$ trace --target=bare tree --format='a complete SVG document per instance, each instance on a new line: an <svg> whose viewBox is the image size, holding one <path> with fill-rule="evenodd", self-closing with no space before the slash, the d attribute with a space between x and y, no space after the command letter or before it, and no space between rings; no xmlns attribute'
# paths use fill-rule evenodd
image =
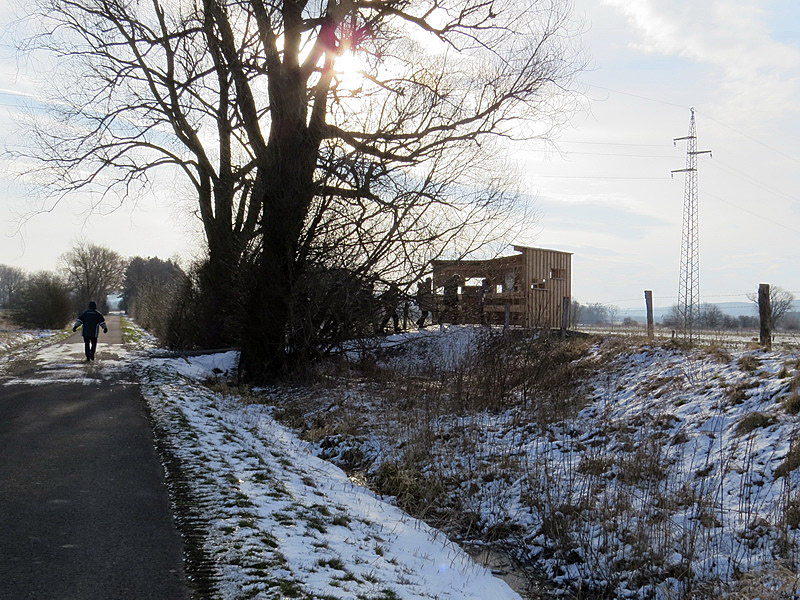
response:
<svg viewBox="0 0 800 600"><path fill-rule="evenodd" d="M781 320L792 307L795 299L794 295L790 292L778 286L770 286L769 299L770 297L770 328L775 329ZM758 305L758 293L747 294L748 299Z"/></svg>
<svg viewBox="0 0 800 600"><path fill-rule="evenodd" d="M209 259L202 271L202 282L216 320L224 321L234 309L235 281L242 256L256 229L261 195L251 153L243 137L242 118L233 101L232 76L222 63L216 41L208 36L208 17L189 3L158 0L134 3L99 0L41 0L35 4L41 31L21 44L29 52L43 51L57 61L51 114L32 113L30 128L38 147L17 153L37 166L28 172L39 188L49 189L56 204L73 191L94 193L97 207L109 202L115 205L127 198L135 199L158 183L160 174L191 188L196 200L196 213L203 224Z"/></svg>
<svg viewBox="0 0 800 600"><path fill-rule="evenodd" d="M246 292L247 327L243 329L241 371L254 380L264 380L280 372L296 349L290 325L296 312L303 312L302 277L320 267L350 269L359 274L417 272L446 248L455 257L498 240L517 203L501 157L511 140L542 135L566 112L560 93L580 66L571 55L567 0L324 0L204 0L196 3L164 2L132 3L106 0L40 0L47 29L34 45L54 51L82 77L84 97L65 101L74 135L40 129L46 152L45 166L72 190L97 183L127 192L158 166L176 165L198 191L199 209L217 275L249 258ZM361 57L359 74L341 69L344 55ZM234 257L217 262L215 248L228 248L220 254Z"/></svg>
<svg viewBox="0 0 800 600"><path fill-rule="evenodd" d="M16 267L0 264L0 308L10 308L19 294L27 278L26 274L23 270Z"/></svg>
<svg viewBox="0 0 800 600"><path fill-rule="evenodd" d="M722 329L724 322L724 315L721 309L716 304L704 303L699 306L698 326L712 330Z"/></svg>
<svg viewBox="0 0 800 600"><path fill-rule="evenodd" d="M101 310L107 310L106 298L108 294L121 288L125 271L126 261L121 255L106 247L98 245L85 243L79 243L60 257L60 262L69 284L76 294L76 303L80 306L91 300L96 301Z"/></svg>

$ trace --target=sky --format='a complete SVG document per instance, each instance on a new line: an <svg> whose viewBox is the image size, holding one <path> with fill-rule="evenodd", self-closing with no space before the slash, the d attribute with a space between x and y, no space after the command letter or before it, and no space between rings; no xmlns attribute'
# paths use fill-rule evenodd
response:
<svg viewBox="0 0 800 600"><path fill-rule="evenodd" d="M794 267L800 231L800 103L800 4L791 0L573 0L576 40L585 50L589 64L574 80L581 106L550 141L529 141L513 153L522 176L521 185L538 217L534 227L509 243L553 248L573 253L573 295L577 301L609 303L626 309L643 305L643 290L652 289L658 306L677 302L685 175L669 173L685 167L686 143L672 140L687 135L691 108L695 108L698 149L713 152L699 157L700 294L703 302L746 301L762 281L800 294L800 270ZM87 240L109 246L124 255L179 257L186 262L199 254L202 237L184 192L161 185L158 197L143 197L135 207L126 205L111 214L87 215L88 198L67 198L51 211L28 220L20 230L19 218L39 202L3 173L10 168L6 163L0 173L0 262L30 271L56 268L58 257L77 241ZM0 40L0 145L24 144L16 110L21 96L42 90L34 65L18 61L10 44L11 6L0 0L0 25L7 30Z"/></svg>

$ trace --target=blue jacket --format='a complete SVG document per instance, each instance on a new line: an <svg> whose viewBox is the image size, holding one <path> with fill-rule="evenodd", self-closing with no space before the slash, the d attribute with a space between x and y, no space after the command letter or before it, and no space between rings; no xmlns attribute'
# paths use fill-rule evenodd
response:
<svg viewBox="0 0 800 600"><path fill-rule="evenodd" d="M105 321L104 316L95 309L89 309L80 314L73 327L73 330L82 325L82 336L86 338L94 338L98 337L100 328L101 326L106 334L108 330Z"/></svg>

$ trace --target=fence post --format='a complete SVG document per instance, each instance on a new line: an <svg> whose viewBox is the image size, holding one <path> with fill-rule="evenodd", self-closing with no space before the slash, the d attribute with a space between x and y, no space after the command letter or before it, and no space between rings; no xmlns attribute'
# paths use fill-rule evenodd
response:
<svg viewBox="0 0 800 600"><path fill-rule="evenodd" d="M758 289L758 299L760 326L760 342L767 350L771 349L772 336L771 325L770 285L761 283Z"/></svg>
<svg viewBox="0 0 800 600"><path fill-rule="evenodd" d="M648 339L654 339L654 329L653 306L653 299L651 290L646 290L644 291L646 306L646 312L647 334Z"/></svg>

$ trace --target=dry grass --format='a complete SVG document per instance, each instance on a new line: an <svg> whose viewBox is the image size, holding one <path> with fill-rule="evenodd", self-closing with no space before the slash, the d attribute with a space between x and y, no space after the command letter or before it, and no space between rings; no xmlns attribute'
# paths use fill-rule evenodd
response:
<svg viewBox="0 0 800 600"><path fill-rule="evenodd" d="M793 390L787 398L783 401L783 405L787 413L791 415L796 415L800 413L800 392L797 390Z"/></svg>
<svg viewBox="0 0 800 600"><path fill-rule="evenodd" d="M775 479L787 476L790 473L800 467L800 444L794 443L784 460L779 467L775 469L774 474Z"/></svg>
<svg viewBox="0 0 800 600"><path fill-rule="evenodd" d="M738 361L738 365L741 370L749 373L753 373L758 370L761 366L761 361L753 355L745 355Z"/></svg>
<svg viewBox="0 0 800 600"><path fill-rule="evenodd" d="M746 435L756 430L756 429L768 427L776 423L777 420L775 416L765 414L758 412L753 412L743 417L736 425L736 433L741 436Z"/></svg>
<svg viewBox="0 0 800 600"><path fill-rule="evenodd" d="M546 591L546 581L568 571L575 574L576 585L540 597L617 598L624 586L659 586L672 577L680 581L674 599L722 598L727 584L720 580L700 584L691 568L694 560L722 552L711 532L732 527L716 505L722 479L733 464L732 457L698 458L691 473L682 473L669 457L676 452L690 452L692 446L677 417L666 410L623 421L597 413L594 437L585 438L577 414L592 401L602 405L586 386L589 379L614 381L607 395L615 393L613 362L620 354L658 352L658 346L633 346L629 340L527 338L514 334L484 338L457 364L441 370L432 365L406 372L389 369L372 357L355 364L329 363L315 370L315 384L307 391L272 390L260 399L276 406L274 414L319 446L321 455L358 472L376 492L395 497L399 506L457 538L510 553L521 572ZM707 360L693 362L695 349L682 371L638 385L637 395L653 398L665 396L664 409L678 407L677 393L707 388ZM775 422L775 417L755 412L740 420L736 432L742 437ZM726 389L728 407L743 402L760 379L754 377ZM800 522L800 503L787 502L780 520L789 529ZM777 479L800 467L800 444L775 473ZM753 374L762 364L756 357L746 357L736 366ZM378 457L365 445L375 438L386 441ZM707 350L721 362L730 362L730 355L712 347ZM692 515L681 528L674 527L675 514ZM759 597L742 595L758 587L739 585L736 598ZM579 581L605 581L602 587L580 587ZM800 400L786 399L784 405L789 413ZM531 444L540 444L549 450L531 450ZM487 423L503 431L487 432ZM538 554L531 554L534 538ZM543 563L554 570L542 572ZM498 517L485 521L488 512Z"/></svg>

